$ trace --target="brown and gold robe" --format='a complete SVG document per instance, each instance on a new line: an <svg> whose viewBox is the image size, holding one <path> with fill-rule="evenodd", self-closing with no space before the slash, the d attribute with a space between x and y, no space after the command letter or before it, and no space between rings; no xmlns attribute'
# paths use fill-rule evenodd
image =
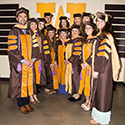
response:
<svg viewBox="0 0 125 125"><path fill-rule="evenodd" d="M18 25L15 25L10 32L8 36L8 53L10 65L10 79L9 84L8 97L13 98L27 97L30 95L34 95L32 94L36 93L36 87L34 74L34 66L31 68L29 68L24 64L20 62L25 59L31 61L34 57L35 59L39 58L39 50L38 46L37 41L33 34L29 33L28 30L24 29ZM21 30L25 30L25 34L23 31Z"/></svg>
<svg viewBox="0 0 125 125"><path fill-rule="evenodd" d="M106 112L111 111L112 98L113 86L113 81L112 64L112 60L111 55L113 50L111 49L111 45L109 41L109 40L105 34L105 36L103 40L97 39L97 41L93 46L93 50L92 57L90 57L85 61L89 64L92 65L93 72L94 71L99 73L98 78L94 78L92 79L91 100L91 108L93 107L97 109L98 111L102 112Z"/></svg>
<svg viewBox="0 0 125 125"><path fill-rule="evenodd" d="M82 69L80 77L80 81L79 94L82 94L84 90L84 95L86 96L90 96L90 92L91 82L91 77L92 73L91 66L89 65L86 67L88 68ZM91 55L92 51L93 44L96 40L97 39L93 36L94 37L88 38L87 39L83 45L82 50L82 63L85 63L89 56Z"/></svg>
<svg viewBox="0 0 125 125"><path fill-rule="evenodd" d="M66 45L70 39L63 40L59 39L56 44L56 56L55 61L57 62L59 71L58 73L59 75L58 74L59 80L63 86L64 84L65 86L65 71L66 65L64 63L64 59L65 59L64 55L66 47Z"/></svg>
<svg viewBox="0 0 125 125"><path fill-rule="evenodd" d="M80 67L81 61L81 56L82 48L83 38L79 36L75 38L74 38L71 40L69 42L66 48L65 59L69 61L70 63L67 65L66 66L65 80L66 88L65 87L66 92L70 92L68 93L73 94L78 93L79 87L80 79L81 65Z"/></svg>

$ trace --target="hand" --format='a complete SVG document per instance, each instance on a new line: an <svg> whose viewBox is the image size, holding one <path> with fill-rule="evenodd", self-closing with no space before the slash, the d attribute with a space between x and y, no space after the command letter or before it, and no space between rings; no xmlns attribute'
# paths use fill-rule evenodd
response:
<svg viewBox="0 0 125 125"><path fill-rule="evenodd" d="M56 60L54 63L54 67L57 68L58 66Z"/></svg>
<svg viewBox="0 0 125 125"><path fill-rule="evenodd" d="M94 78L98 78L98 76L99 72L95 72L94 70L93 77Z"/></svg>
<svg viewBox="0 0 125 125"><path fill-rule="evenodd" d="M33 68L32 67L34 63L35 62L31 60L30 63L29 68Z"/></svg>
<svg viewBox="0 0 125 125"><path fill-rule="evenodd" d="M88 65L89 67L88 63L85 62L84 64L82 63L81 65L83 69L87 68Z"/></svg>
<svg viewBox="0 0 125 125"><path fill-rule="evenodd" d="M52 62L50 65L51 68L54 68L54 64Z"/></svg>
<svg viewBox="0 0 125 125"><path fill-rule="evenodd" d="M31 62L28 60L25 61L27 62L23 63L28 67L30 66Z"/></svg>
<svg viewBox="0 0 125 125"><path fill-rule="evenodd" d="M68 65L70 62L68 60L64 60L65 65Z"/></svg>

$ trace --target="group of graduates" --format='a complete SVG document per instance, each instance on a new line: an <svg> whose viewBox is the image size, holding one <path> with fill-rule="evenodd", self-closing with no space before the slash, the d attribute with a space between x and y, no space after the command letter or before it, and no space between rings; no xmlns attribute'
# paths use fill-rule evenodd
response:
<svg viewBox="0 0 125 125"><path fill-rule="evenodd" d="M8 36L8 53L10 65L10 79L8 97L17 99L18 108L21 112L26 114L34 110L29 103L30 100L33 104L40 103L40 101L37 96L40 87L44 85L44 92L48 94L52 94L57 92L56 90L60 90L59 92L65 94L70 93L71 97L67 99L72 102L76 102L81 100L82 94L84 93L86 100L80 107L86 111L92 110L90 124L109 124L110 120L112 99L112 79L117 80L120 67L119 58L115 47L114 40L112 33L111 22L112 16L98 11L95 15L90 13L83 12L82 14L78 13L73 15L74 19L74 23L70 26L68 17L62 16L58 19L60 20L59 29L57 30L51 23L53 15L50 13L44 13L44 18L28 18L29 14L29 10L22 7L16 10L16 19L18 22L18 24L14 25ZM96 14L96 24L93 22Z"/></svg>

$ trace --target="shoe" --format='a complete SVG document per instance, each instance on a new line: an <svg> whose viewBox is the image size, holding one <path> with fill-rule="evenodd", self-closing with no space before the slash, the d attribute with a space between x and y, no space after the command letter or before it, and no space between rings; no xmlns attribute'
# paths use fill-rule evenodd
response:
<svg viewBox="0 0 125 125"><path fill-rule="evenodd" d="M89 111L91 109L84 104L82 104L81 107L83 109L86 111Z"/></svg>
<svg viewBox="0 0 125 125"><path fill-rule="evenodd" d="M30 100L31 103L35 105L36 103L36 101L34 100Z"/></svg>
<svg viewBox="0 0 125 125"><path fill-rule="evenodd" d="M33 98L35 102L36 103L40 103L40 101L37 96L36 93L34 96L33 94Z"/></svg>
<svg viewBox="0 0 125 125"><path fill-rule="evenodd" d="M52 91L48 89L44 89L44 93L45 93L49 95L53 94L53 92Z"/></svg>
<svg viewBox="0 0 125 125"><path fill-rule="evenodd" d="M91 102L87 101L81 105L81 108L85 110L83 111L89 111L90 109L90 103ZM84 104L88 103L87 104L87 105Z"/></svg>
<svg viewBox="0 0 125 125"><path fill-rule="evenodd" d="M50 91L55 94L57 92L55 90L51 89Z"/></svg>
<svg viewBox="0 0 125 125"><path fill-rule="evenodd" d="M77 99L76 100L73 96L69 101L73 102L76 102L81 100L81 96Z"/></svg>
<svg viewBox="0 0 125 125"><path fill-rule="evenodd" d="M23 107L18 107L18 109L22 112L20 113L28 114L30 112L27 110L28 109L24 107L26 106L21 106Z"/></svg>
<svg viewBox="0 0 125 125"><path fill-rule="evenodd" d="M39 99L34 101L36 101L36 103L40 103L40 100Z"/></svg>
<svg viewBox="0 0 125 125"><path fill-rule="evenodd" d="M72 101L74 97L72 97L68 98L69 102L71 99Z"/></svg>
<svg viewBox="0 0 125 125"><path fill-rule="evenodd" d="M36 102L34 98L32 94L30 97L30 102L35 105L36 103Z"/></svg>
<svg viewBox="0 0 125 125"><path fill-rule="evenodd" d="M27 105L25 105L25 107L29 112L33 112L34 110L29 104Z"/></svg>
<svg viewBox="0 0 125 125"><path fill-rule="evenodd" d="M99 123L94 120L90 120L89 122L90 124L99 125Z"/></svg>
<svg viewBox="0 0 125 125"><path fill-rule="evenodd" d="M93 117L91 115L90 119L93 120Z"/></svg>

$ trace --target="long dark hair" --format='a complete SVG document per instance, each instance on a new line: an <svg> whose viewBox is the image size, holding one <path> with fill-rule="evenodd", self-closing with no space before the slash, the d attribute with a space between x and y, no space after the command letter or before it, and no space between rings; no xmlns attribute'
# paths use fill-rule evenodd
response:
<svg viewBox="0 0 125 125"><path fill-rule="evenodd" d="M48 30L46 34L46 39L47 39L50 51L51 52L53 46L55 52L56 49L56 34L55 32L53 39L52 37L53 41L52 43L48 35Z"/></svg>
<svg viewBox="0 0 125 125"><path fill-rule="evenodd" d="M34 20L28 21L27 27L31 32L32 30L30 26L31 22L35 22L37 24L37 28L36 29L38 33L39 31L39 25L37 20L36 19L32 19Z"/></svg>
<svg viewBox="0 0 125 125"><path fill-rule="evenodd" d="M114 37L113 33L111 21L111 20L111 19L107 21L109 22L105 22L105 26L103 27L101 31L103 32L98 36L98 39L103 40L106 36L106 34L110 34L109 33L113 35ZM100 18L100 19L106 21L102 18ZM96 31L99 32L99 31L100 30ZM97 18L96 21L97 23Z"/></svg>
<svg viewBox="0 0 125 125"><path fill-rule="evenodd" d="M102 29L102 34L103 32L106 33L111 33L112 34L113 33L112 28L111 20L107 20L109 21L104 23L106 23L104 27ZM102 20L103 20L105 19L99 18ZM97 18L96 21L97 23Z"/></svg>
<svg viewBox="0 0 125 125"><path fill-rule="evenodd" d="M70 25L69 24L68 20L65 20L67 24L66 25L66 26L68 29ZM62 28L62 21L61 19L59 26L59 28Z"/></svg>
<svg viewBox="0 0 125 125"><path fill-rule="evenodd" d="M92 36L95 36L97 33L97 29L96 24L95 24L92 22L87 22L83 25L86 27L88 25L92 27L93 29ZM86 38L87 38L87 34L85 33Z"/></svg>

